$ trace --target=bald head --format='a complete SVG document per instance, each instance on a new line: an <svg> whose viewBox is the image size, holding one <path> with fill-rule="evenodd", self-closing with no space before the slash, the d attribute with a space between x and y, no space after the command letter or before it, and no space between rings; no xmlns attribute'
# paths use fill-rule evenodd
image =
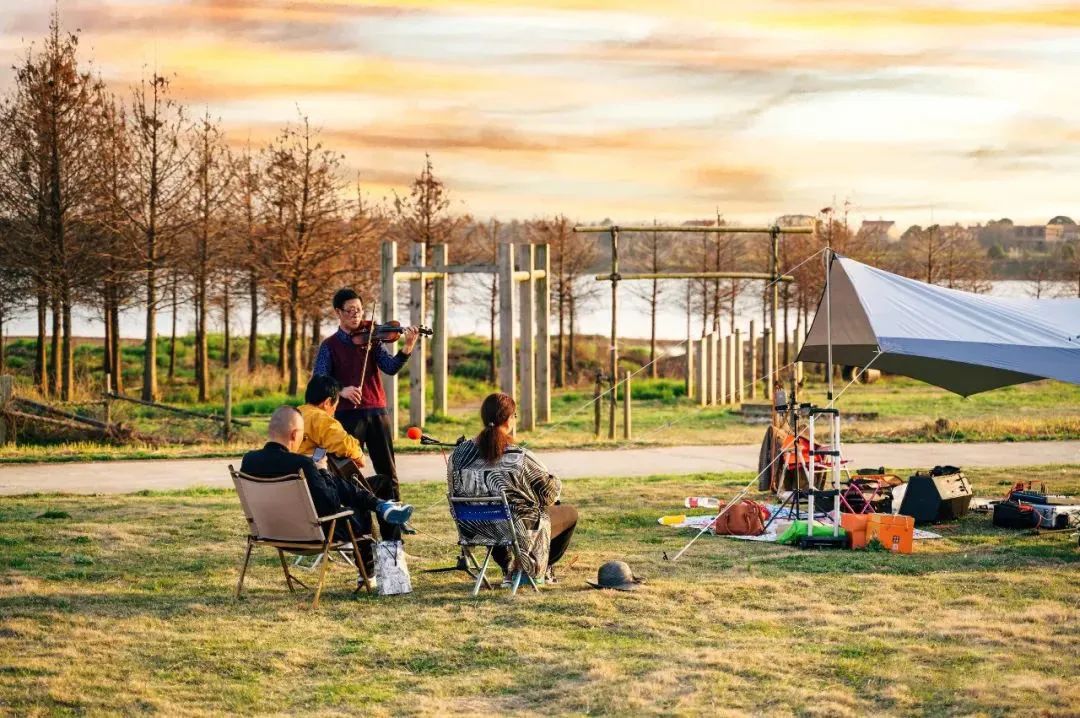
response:
<svg viewBox="0 0 1080 718"><path fill-rule="evenodd" d="M303 433L303 417L297 409L288 405L283 405L275 409L270 418L268 428L268 438L287 447L290 451L294 451L302 441Z"/></svg>

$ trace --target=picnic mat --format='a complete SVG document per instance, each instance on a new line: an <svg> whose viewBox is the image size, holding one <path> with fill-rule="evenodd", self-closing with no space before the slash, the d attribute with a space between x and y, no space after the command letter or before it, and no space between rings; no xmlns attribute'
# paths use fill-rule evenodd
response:
<svg viewBox="0 0 1080 718"><path fill-rule="evenodd" d="M657 523L674 528L691 528L699 531L710 525L716 519L716 514L691 516L679 515L672 515L660 517ZM783 534L791 523L787 516L787 509L783 509L775 519L764 534L753 536L745 536L725 535L721 537L748 541L769 542L775 542L779 534ZM942 535L915 527L913 536L914 540L922 540L941 539ZM775 505L767 505L770 515L777 513L780 507ZM815 518L827 518L831 524L831 514L817 514Z"/></svg>

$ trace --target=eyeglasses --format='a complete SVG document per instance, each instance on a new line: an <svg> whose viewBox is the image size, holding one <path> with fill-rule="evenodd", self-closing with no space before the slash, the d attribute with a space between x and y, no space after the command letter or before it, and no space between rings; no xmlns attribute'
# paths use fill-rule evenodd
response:
<svg viewBox="0 0 1080 718"><path fill-rule="evenodd" d="M360 309L343 309L337 310L343 315L353 317L357 316L361 316L363 312L362 308Z"/></svg>

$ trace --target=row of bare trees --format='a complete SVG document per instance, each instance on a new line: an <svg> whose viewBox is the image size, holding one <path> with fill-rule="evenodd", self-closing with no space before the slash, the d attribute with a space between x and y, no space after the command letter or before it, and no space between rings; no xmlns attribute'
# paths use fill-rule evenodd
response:
<svg viewBox="0 0 1080 718"><path fill-rule="evenodd" d="M342 177L341 156L326 149L303 115L264 147L233 150L218 121L206 113L195 120L171 95L169 78L154 72L123 98L112 95L78 54L78 35L64 33L55 14L41 48L31 46L16 69L14 88L0 106L0 319L32 304L38 319L35 381L43 392L70 399L73 386L72 310L77 306L98 308L105 327L104 371L116 390L123 390L119 328L119 312L141 306L146 317L141 396L152 401L158 394L158 310L171 301L174 321L168 371L174 372L176 309L190 307L194 317L196 382L200 400L207 398L210 373L207 338L211 312L223 318L229 362L230 319L241 295L252 310L247 365L254 372L258 359L258 318L263 304L278 308L287 342L279 363L292 392L297 388L304 337L318 338L321 314L303 308L325 304L325 288L334 281L373 287L372 263L360 260L390 220L351 195Z"/></svg>

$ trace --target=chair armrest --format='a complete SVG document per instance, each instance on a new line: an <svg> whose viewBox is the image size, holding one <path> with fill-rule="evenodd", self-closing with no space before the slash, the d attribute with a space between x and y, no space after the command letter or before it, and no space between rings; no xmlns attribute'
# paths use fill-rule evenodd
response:
<svg viewBox="0 0 1080 718"><path fill-rule="evenodd" d="M318 523L325 523L329 521L353 515L355 512L350 509L332 515L322 516L318 518Z"/></svg>

